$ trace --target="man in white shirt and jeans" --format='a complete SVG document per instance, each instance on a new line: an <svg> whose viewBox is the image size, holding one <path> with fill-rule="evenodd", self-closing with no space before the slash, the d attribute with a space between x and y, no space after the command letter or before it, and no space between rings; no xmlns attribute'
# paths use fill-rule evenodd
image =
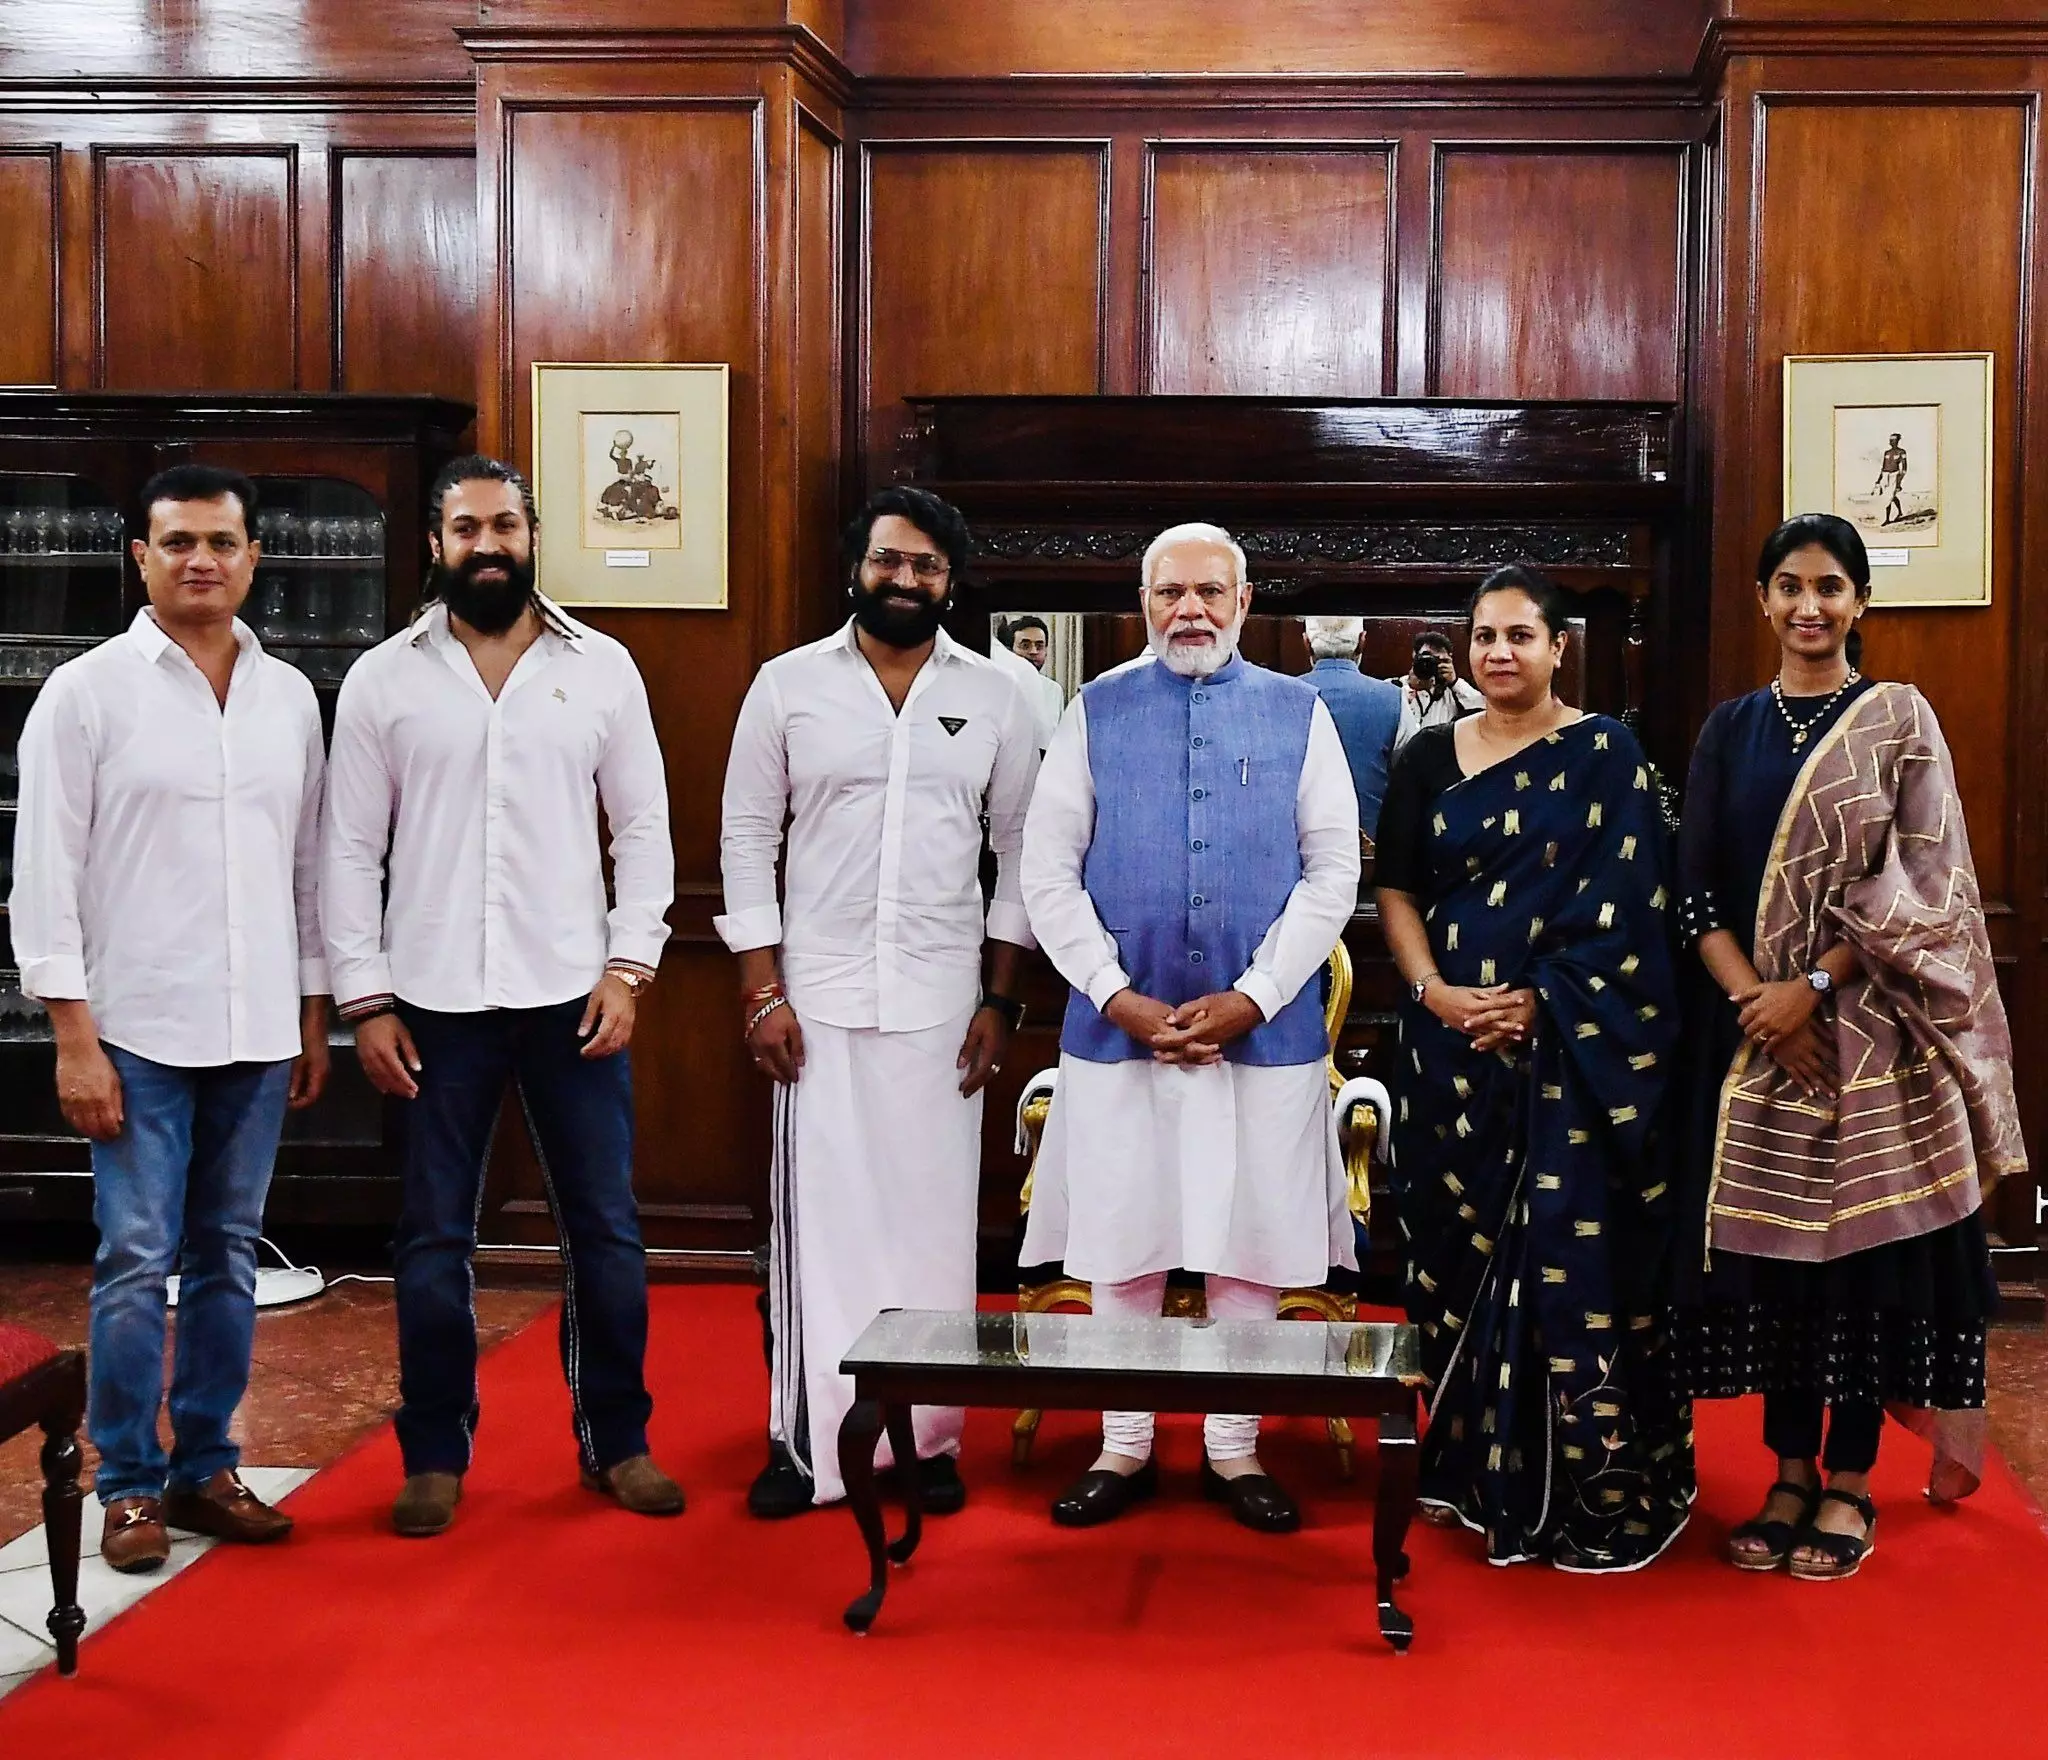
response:
<svg viewBox="0 0 2048 1760"><path fill-rule="evenodd" d="M23 726L10 926L25 993L44 1002L56 1033L58 1100L67 1123L91 1140L98 1245L90 1315L90 1435L100 1455L96 1488L106 1511L102 1555L116 1571L153 1572L168 1558L166 1524L244 1543L280 1539L293 1524L241 1485L230 1424L248 1383L253 1338L256 1244L285 1112L313 1104L328 1076L326 973L316 902L323 755L319 710L306 677L265 652L236 614L253 582L255 489L243 475L209 466L178 465L151 480L141 496L148 535L131 543L149 600L127 631L52 672ZM168 1276L181 1274L180 1312L169 1398L173 1446L167 1459L159 1441Z"/></svg>
<svg viewBox="0 0 2048 1760"><path fill-rule="evenodd" d="M336 996L372 1083L406 1103L402 1214L395 1243L402 1404L395 1420L407 1477L392 1513L399 1534L437 1535L452 1521L479 1414L472 1270L484 1161L508 1080L519 1094L563 1247L566 1280L560 1344L583 1483L641 1514L680 1513L683 1494L647 1453L646 1268L632 1188L633 1114L628 1056L637 993L655 978L674 881L663 766L641 677L623 645L566 615L534 589L535 515L529 488L507 465L472 455L445 468L430 493L431 601L410 627L360 659L340 692L330 769L323 905ZM614 898L608 913L598 834L599 805L610 827Z"/></svg>
<svg viewBox="0 0 2048 1760"><path fill-rule="evenodd" d="M845 1495L835 1445L853 1390L837 1364L883 1307L972 1308L982 1092L1023 1012L1014 998L1021 950L1033 945L1014 868L1039 753L1031 708L1006 671L957 644L938 626L969 557L969 533L957 509L913 487L882 489L846 527L841 547L853 617L836 633L767 662L748 691L735 731L723 797L724 912L714 926L739 957L743 1031L753 1062L775 1081L768 1314L771 1345L770 1461L748 1494L755 1516L785 1517ZM914 1412L920 1498L932 1514L960 1509L966 1495L955 1466L964 1415L957 1407ZM984 814L999 873L985 923L978 874ZM778 907L775 869L789 819L784 898Z"/></svg>

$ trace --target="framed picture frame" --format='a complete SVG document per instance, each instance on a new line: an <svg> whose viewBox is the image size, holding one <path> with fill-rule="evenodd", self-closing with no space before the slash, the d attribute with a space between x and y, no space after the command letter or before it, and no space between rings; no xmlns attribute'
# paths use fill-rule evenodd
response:
<svg viewBox="0 0 2048 1760"><path fill-rule="evenodd" d="M533 473L539 520L537 579L540 590L565 607L727 609L729 371L726 364L535 362L532 369Z"/></svg>
<svg viewBox="0 0 2048 1760"><path fill-rule="evenodd" d="M1787 356L1784 362L1784 516L1832 511L1857 527L1871 558L1873 605L1889 607L1971 607L1991 604L1993 446L1991 353Z"/></svg>

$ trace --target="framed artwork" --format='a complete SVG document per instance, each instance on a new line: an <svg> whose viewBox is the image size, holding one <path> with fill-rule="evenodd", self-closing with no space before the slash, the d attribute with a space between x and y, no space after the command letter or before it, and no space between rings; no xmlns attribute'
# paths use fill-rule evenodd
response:
<svg viewBox="0 0 2048 1760"><path fill-rule="evenodd" d="M1787 356L1784 365L1784 515L1829 511L1851 522L1863 538L1872 563L1872 603L1885 606L1985 606L1991 599L1992 357L1988 354Z"/></svg>
<svg viewBox="0 0 2048 1760"><path fill-rule="evenodd" d="M532 391L534 490L539 512L538 587L564 606L723 609L727 607L728 366L717 364L607 364L535 362Z"/></svg>

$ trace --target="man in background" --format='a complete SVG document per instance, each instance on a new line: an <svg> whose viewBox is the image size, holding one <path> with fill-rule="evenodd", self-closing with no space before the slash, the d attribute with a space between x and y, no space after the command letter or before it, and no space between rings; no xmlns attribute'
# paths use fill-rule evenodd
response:
<svg viewBox="0 0 2048 1760"><path fill-rule="evenodd" d="M314 1104L327 1080L327 976L316 901L323 758L320 713L306 676L265 652L237 614L253 583L255 488L243 475L190 463L161 472L142 491L147 536L131 545L148 599L126 632L52 671L23 727L10 926L24 993L43 1002L56 1033L56 1092L65 1121L90 1141L99 1242L90 1301L90 1430L104 1515L103 1558L117 1572L154 1572L169 1556L166 1524L236 1542L276 1541L293 1525L242 1485L231 1424L249 1381L255 1317L256 1247L285 1112ZM172 1449L160 1446L168 1278L182 1278L169 1402Z"/></svg>
<svg viewBox="0 0 2048 1760"><path fill-rule="evenodd" d="M1038 745L1041 752L1048 746L1065 707L1065 695L1058 681L1045 672L1049 657L1050 635L1048 624L1039 616L1027 613L1010 620L998 636L998 647L1024 664L1011 668L1032 710L1038 733ZM1007 656L997 653L999 661Z"/></svg>
<svg viewBox="0 0 2048 1760"><path fill-rule="evenodd" d="M1361 835L1369 841L1374 837L1403 702L1401 690L1389 681L1365 676L1357 663L1365 628L1361 617L1303 617L1303 636L1313 662L1306 681L1317 691L1335 724L1357 793Z"/></svg>
<svg viewBox="0 0 2048 1760"><path fill-rule="evenodd" d="M679 1514L684 1493L648 1454L646 1266L632 1186L633 1102L627 1047L666 940L674 874L663 763L640 673L621 643L569 617L535 589L535 510L526 481L504 463L471 454L446 466L429 493L430 601L412 624L358 660L340 691L331 759L322 902L336 994L370 1082L404 1104L403 1206L394 1246L402 1403L395 1421L406 1476L391 1517L399 1535L432 1537L452 1522L479 1417L473 1263L485 1160L508 1084L522 1103L566 1266L559 1340L583 1485L640 1515ZM600 858L599 807L610 830L611 908Z"/></svg>
<svg viewBox="0 0 2048 1760"><path fill-rule="evenodd" d="M1422 728L1450 723L1484 707L1484 699L1477 689L1456 676L1450 639L1438 631L1424 631L1414 639L1410 674L1390 681L1400 689L1402 700L1400 717L1392 749L1398 750Z"/></svg>

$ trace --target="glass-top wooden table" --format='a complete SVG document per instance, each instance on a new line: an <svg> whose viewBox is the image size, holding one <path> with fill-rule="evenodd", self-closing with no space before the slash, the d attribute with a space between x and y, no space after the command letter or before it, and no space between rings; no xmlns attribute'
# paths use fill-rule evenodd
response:
<svg viewBox="0 0 2048 1760"><path fill-rule="evenodd" d="M869 1555L870 1585L844 1612L846 1625L863 1634L878 1615L886 1590L888 1561L907 1562L921 1542L922 1521L914 1471L897 1472L906 1507L906 1532L893 1543L886 1538L875 1469L877 1439L886 1430L899 1463L915 1461L912 1405L1259 1413L1277 1416L1376 1417L1379 1445L1374 1542L1379 1629L1396 1651L1408 1648L1414 1625L1394 1602L1394 1586L1408 1571L1404 1542L1415 1503L1418 1403L1422 1380L1416 1331L1406 1324L1302 1321L1112 1320L1082 1314L892 1310L879 1315L849 1350L840 1367L855 1382L855 1400L840 1428L838 1450L842 1478Z"/></svg>

